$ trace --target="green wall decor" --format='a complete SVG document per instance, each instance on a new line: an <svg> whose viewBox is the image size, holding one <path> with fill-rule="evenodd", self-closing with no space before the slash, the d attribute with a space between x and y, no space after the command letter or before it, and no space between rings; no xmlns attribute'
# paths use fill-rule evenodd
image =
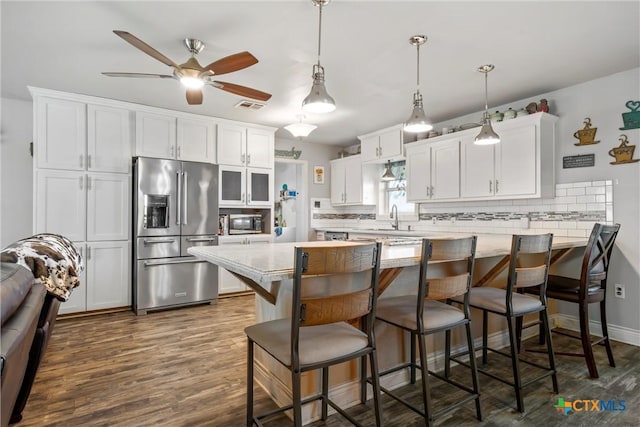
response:
<svg viewBox="0 0 640 427"><path fill-rule="evenodd" d="M275 157L280 158L292 158L296 160L300 158L302 151L303 150L295 150L295 147L292 147L291 150L280 150L276 149L275 152Z"/></svg>
<svg viewBox="0 0 640 427"><path fill-rule="evenodd" d="M624 127L618 129L623 130L628 130L633 129L640 128L640 101L630 101L632 100L626 102L625 106L631 111L623 113L622 112L622 116Z"/></svg>

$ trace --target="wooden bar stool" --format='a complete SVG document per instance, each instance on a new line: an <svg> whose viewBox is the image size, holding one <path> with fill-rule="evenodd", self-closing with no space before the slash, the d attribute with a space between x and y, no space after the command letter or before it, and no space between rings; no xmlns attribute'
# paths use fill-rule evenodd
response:
<svg viewBox="0 0 640 427"><path fill-rule="evenodd" d="M361 370L366 369L366 355L370 360L374 393L373 397L376 425L382 427L382 420L379 399L376 346L373 328L378 289L381 243L332 242L331 246L323 245L296 247L292 302L292 317L265 322L250 326L245 329L248 340L247 367L247 426L262 425L261 421L273 415L292 409L294 426L302 426L302 405L317 400L322 400L322 419L326 420L329 405L355 425L360 425L328 397L329 366L355 359L361 359ZM290 371L292 378L292 404L255 416L253 412L254 345L259 346ZM313 370L322 370L321 393L303 399L301 395L301 373ZM359 320L359 328L346 322L354 319ZM360 393L364 404L365 393Z"/></svg>
<svg viewBox="0 0 640 427"><path fill-rule="evenodd" d="M550 335L546 296L543 291L538 297L521 294L517 290L539 285L540 289L545 290L550 262L553 234L543 235L513 235L506 289L501 289L490 287L473 287L469 293L469 306L482 310L483 316L483 335L482 356L483 366L488 362L488 350L510 358L512 363L513 382L479 368L479 372L513 387L515 390L518 412L525 412L522 388L551 375L554 393L558 393L558 386L553 349ZM540 313L542 329L547 338L548 367L519 358L519 345L517 331L522 328L522 316L536 312ZM510 354L488 347L488 313L504 316L507 320L510 348ZM523 382L520 373L520 361L547 371L537 377ZM454 298L455 302L464 303L464 299ZM541 255L544 261L538 261ZM460 361L451 356L452 360Z"/></svg>
<svg viewBox="0 0 640 427"><path fill-rule="evenodd" d="M411 341L411 352L410 361L380 373L381 376L409 368L412 384L416 382L416 367L421 371L423 405L422 409L415 406L385 388L380 388L388 395L424 417L425 425L431 426L435 419L470 401L475 401L477 420L482 420L478 377L474 358L470 359L471 387L460 383L450 378L448 368L444 375L428 370L427 357L426 336L440 332L446 332L446 353L450 348L450 334L452 329L463 326L466 328L467 345L470 353L474 355L473 340L471 333L468 294L472 280L477 236L467 238L435 240L423 239L417 295L413 295L385 298L379 300L376 318L410 333ZM446 407L434 411L430 391L430 375L462 389L468 393L465 397ZM428 261L447 263L455 273L448 276L428 277ZM439 301L457 296L462 297L463 309ZM417 338L420 357L420 363L417 364L415 346Z"/></svg>
<svg viewBox="0 0 640 427"><path fill-rule="evenodd" d="M549 275L546 293L547 297L578 304L580 331L579 336L559 330L553 330L553 332L581 340L584 353L557 352L554 354L562 355L585 357L589 373L591 378L599 378L598 372L592 348L596 344L605 346L610 366L615 368L615 363L609 339L606 317L606 291L608 271L614 244L621 224L607 225L596 223L593 228L585 250L579 279L553 275ZM588 305L592 303L599 303L602 329L602 337L592 341L589 327ZM541 290L537 288L531 288L526 292L538 294Z"/></svg>

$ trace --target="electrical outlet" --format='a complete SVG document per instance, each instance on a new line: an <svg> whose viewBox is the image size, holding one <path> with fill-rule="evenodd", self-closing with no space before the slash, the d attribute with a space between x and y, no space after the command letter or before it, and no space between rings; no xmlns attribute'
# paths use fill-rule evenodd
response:
<svg viewBox="0 0 640 427"><path fill-rule="evenodd" d="M624 299L625 297L625 289L624 285L620 284L615 284L614 288L615 294L616 297L619 298Z"/></svg>

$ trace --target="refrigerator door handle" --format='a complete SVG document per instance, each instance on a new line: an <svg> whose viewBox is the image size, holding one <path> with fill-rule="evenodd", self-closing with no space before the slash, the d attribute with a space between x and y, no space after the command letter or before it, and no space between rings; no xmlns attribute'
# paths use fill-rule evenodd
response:
<svg viewBox="0 0 640 427"><path fill-rule="evenodd" d="M181 171L177 171L179 172L176 172L177 178L177 184L176 213L177 217L176 218L176 225L180 225L181 223L181 200L182 196L181 194L182 186Z"/></svg>
<svg viewBox="0 0 640 427"><path fill-rule="evenodd" d="M159 266L164 265L177 264L196 263L200 263L207 262L209 261L193 258L185 260L160 261L146 261L142 264L146 267Z"/></svg>
<svg viewBox="0 0 640 427"><path fill-rule="evenodd" d="M183 215L184 219L182 223L183 225L187 225L188 217L188 172L184 171L182 172L183 176L183 211L184 209Z"/></svg>

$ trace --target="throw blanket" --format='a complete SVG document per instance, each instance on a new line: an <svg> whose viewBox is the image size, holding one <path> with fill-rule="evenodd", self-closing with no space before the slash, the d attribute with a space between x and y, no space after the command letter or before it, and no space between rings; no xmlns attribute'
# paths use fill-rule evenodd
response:
<svg viewBox="0 0 640 427"><path fill-rule="evenodd" d="M67 301L73 288L79 286L79 275L84 270L82 256L70 240L60 235L44 233L20 240L3 249L0 255L0 261L19 264L30 269L35 279L44 285L48 292L62 301Z"/></svg>

